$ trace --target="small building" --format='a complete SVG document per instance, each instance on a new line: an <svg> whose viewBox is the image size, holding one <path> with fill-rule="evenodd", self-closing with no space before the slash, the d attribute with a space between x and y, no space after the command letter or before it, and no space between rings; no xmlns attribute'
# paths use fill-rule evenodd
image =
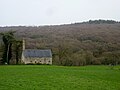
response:
<svg viewBox="0 0 120 90"><path fill-rule="evenodd" d="M22 59L22 63L27 64L52 64L52 54L51 50L47 50L35 49L25 49L25 41L23 41L23 46Z"/></svg>

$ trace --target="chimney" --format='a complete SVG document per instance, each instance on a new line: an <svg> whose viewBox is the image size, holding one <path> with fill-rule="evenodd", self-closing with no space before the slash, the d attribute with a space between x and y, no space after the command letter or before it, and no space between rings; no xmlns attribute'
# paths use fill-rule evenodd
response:
<svg viewBox="0 0 120 90"><path fill-rule="evenodd" d="M25 49L25 40L23 38L23 42L22 46L23 52Z"/></svg>

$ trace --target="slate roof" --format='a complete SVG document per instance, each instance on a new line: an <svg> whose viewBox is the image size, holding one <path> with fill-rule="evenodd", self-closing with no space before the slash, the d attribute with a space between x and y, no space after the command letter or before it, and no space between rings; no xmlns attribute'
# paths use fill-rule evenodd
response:
<svg viewBox="0 0 120 90"><path fill-rule="evenodd" d="M27 57L41 57L39 58L44 57L52 57L52 55L51 50L46 50L32 49L25 49L23 52L24 56Z"/></svg>

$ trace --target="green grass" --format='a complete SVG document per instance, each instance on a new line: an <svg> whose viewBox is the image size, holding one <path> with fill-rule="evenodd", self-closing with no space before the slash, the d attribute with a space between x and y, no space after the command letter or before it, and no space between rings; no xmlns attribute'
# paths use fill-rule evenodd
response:
<svg viewBox="0 0 120 90"><path fill-rule="evenodd" d="M89 66L71 67L58 66L40 65L13 65L9 66L0 66L0 90L120 90L120 66L117 66L112 69L109 68L111 67L105 66Z"/></svg>

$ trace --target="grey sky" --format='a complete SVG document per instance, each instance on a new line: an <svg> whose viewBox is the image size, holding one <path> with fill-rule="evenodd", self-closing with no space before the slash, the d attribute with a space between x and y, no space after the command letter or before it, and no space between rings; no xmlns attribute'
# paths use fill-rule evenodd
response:
<svg viewBox="0 0 120 90"><path fill-rule="evenodd" d="M0 0L0 26L9 25L45 25L62 24L71 23L85 21L92 19L92 20L97 19L110 19L120 21L120 0Z"/></svg>

